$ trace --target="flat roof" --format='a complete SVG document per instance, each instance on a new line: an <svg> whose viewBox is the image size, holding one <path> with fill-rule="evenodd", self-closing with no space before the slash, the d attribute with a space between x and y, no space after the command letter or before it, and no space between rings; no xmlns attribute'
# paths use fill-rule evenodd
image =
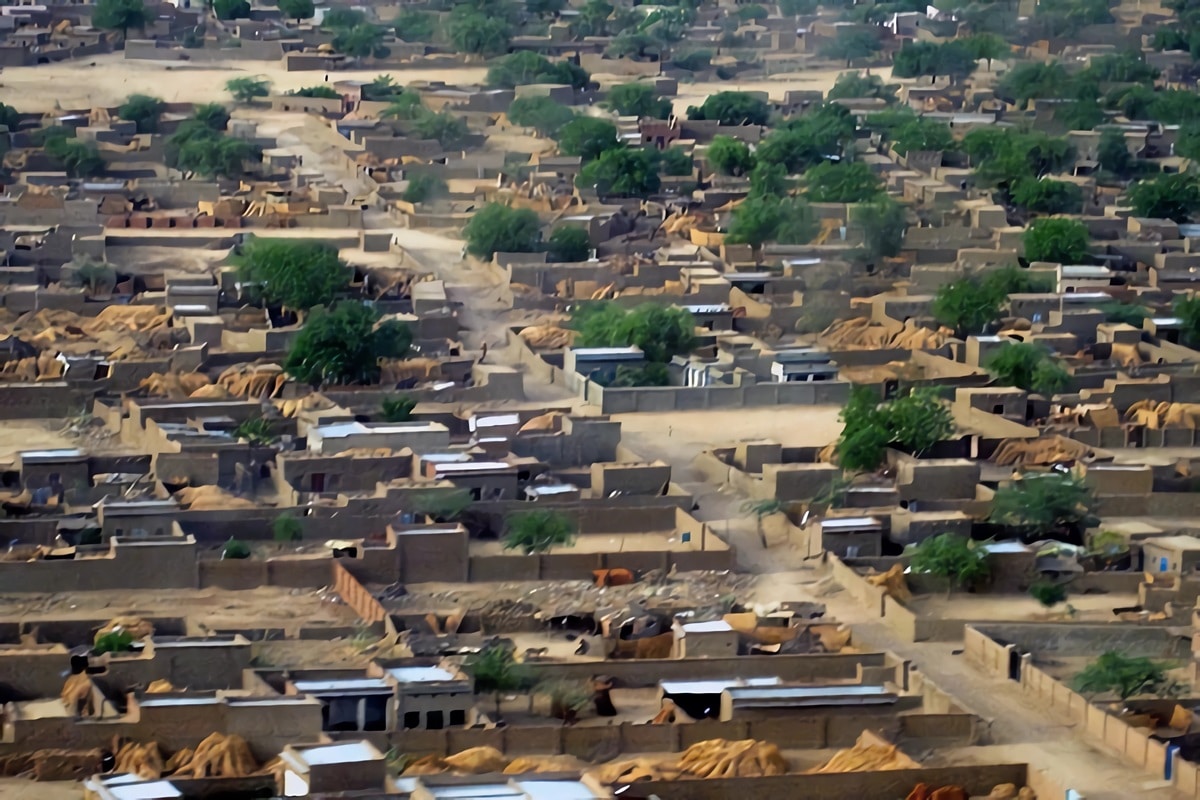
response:
<svg viewBox="0 0 1200 800"><path fill-rule="evenodd" d="M371 761L383 758L382 754L367 741L358 741L329 745L322 745L295 750L308 765L320 765Z"/></svg>
<svg viewBox="0 0 1200 800"><path fill-rule="evenodd" d="M145 780L135 775L120 775L100 782L100 786L116 800L165 800L169 798L183 798L183 793L168 780Z"/></svg>
<svg viewBox="0 0 1200 800"><path fill-rule="evenodd" d="M351 678L347 679L301 680L293 680L292 682L297 691L309 693L351 691L364 691L381 690L391 691L391 687L381 678Z"/></svg>
<svg viewBox="0 0 1200 800"><path fill-rule="evenodd" d="M388 673L400 683L442 682L460 680L456 676L447 670L437 667L399 667L387 669Z"/></svg>
<svg viewBox="0 0 1200 800"><path fill-rule="evenodd" d="M745 679L739 678L717 679L689 681L663 681L658 684L663 692L676 695L689 694L717 694L728 688L739 686L755 686L762 687L782 685L782 679L778 677L762 677Z"/></svg>
<svg viewBox="0 0 1200 800"><path fill-rule="evenodd" d="M560 780L522 780L517 784L531 800L592 800L598 797L593 791L580 781Z"/></svg>
<svg viewBox="0 0 1200 800"><path fill-rule="evenodd" d="M728 632L733 630L729 623L723 620L714 620L712 621L685 623L681 625L681 629L686 633Z"/></svg>
<svg viewBox="0 0 1200 800"><path fill-rule="evenodd" d="M896 702L896 695L881 685L829 685L827 686L794 686L760 687L754 686L730 687L725 690L735 702L748 704L759 702L785 702L790 705L882 704Z"/></svg>

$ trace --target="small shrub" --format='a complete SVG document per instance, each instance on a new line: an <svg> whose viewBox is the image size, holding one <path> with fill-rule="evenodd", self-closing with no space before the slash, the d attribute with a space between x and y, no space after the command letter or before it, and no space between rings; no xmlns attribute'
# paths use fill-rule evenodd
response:
<svg viewBox="0 0 1200 800"><path fill-rule="evenodd" d="M288 514L284 514L276 518L272 524L273 537L276 542L289 542L301 540L302 535L302 525L296 518Z"/></svg>
<svg viewBox="0 0 1200 800"><path fill-rule="evenodd" d="M1059 603L1064 602L1067 597L1067 591L1064 585L1045 580L1040 580L1033 583L1029 588L1028 593L1044 607L1048 609Z"/></svg>
<svg viewBox="0 0 1200 800"><path fill-rule="evenodd" d="M222 560L234 560L247 559L251 557L251 550L248 544L231 537L223 546L221 556Z"/></svg>
<svg viewBox="0 0 1200 800"><path fill-rule="evenodd" d="M417 403L415 399L407 395L398 395L384 398L381 403L381 416L384 421L394 423L405 422L411 420L413 410Z"/></svg>
<svg viewBox="0 0 1200 800"><path fill-rule="evenodd" d="M113 652L126 652L131 651L134 640L132 633L122 628L102 634L96 638L92 650L97 655Z"/></svg>

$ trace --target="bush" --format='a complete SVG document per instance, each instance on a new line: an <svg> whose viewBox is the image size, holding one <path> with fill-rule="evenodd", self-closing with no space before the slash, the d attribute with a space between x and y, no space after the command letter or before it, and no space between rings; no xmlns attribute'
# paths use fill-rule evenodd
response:
<svg viewBox="0 0 1200 800"><path fill-rule="evenodd" d="M725 91L709 96L699 108L694 106L687 109L688 118L694 120L717 120L723 125L767 125L770 119L770 108L767 103L748 93L732 91Z"/></svg>
<svg viewBox="0 0 1200 800"><path fill-rule="evenodd" d="M565 546L573 542L576 529L575 524L571 517L557 511L539 510L515 514L509 518L506 533L503 540L503 550L519 549L526 555L538 554L547 552L556 546Z"/></svg>
<svg viewBox="0 0 1200 800"><path fill-rule="evenodd" d="M403 358L411 345L412 335L408 326L394 321L379 323L376 311L357 302L344 301L327 310L315 310L294 340L284 362L286 372L297 380L315 386L321 385L378 384L381 372L379 360Z"/></svg>
<svg viewBox="0 0 1200 800"><path fill-rule="evenodd" d="M268 96L270 89L270 82L262 78L241 77L228 80L225 84L225 88L238 103L249 103L260 97Z"/></svg>
<svg viewBox="0 0 1200 800"><path fill-rule="evenodd" d="M399 395L384 398L381 402L381 407L380 415L383 421L391 423L407 422L412 419L412 412L417 404L416 400L408 395Z"/></svg>
<svg viewBox="0 0 1200 800"><path fill-rule="evenodd" d="M933 389L915 389L886 403L879 403L873 389L856 385L839 417L844 427L835 447L840 466L851 471L867 471L876 469L883 463L886 446L895 443L919 455L940 441L950 438L955 430L952 416L947 406L940 401Z"/></svg>
<svg viewBox="0 0 1200 800"><path fill-rule="evenodd" d="M565 156L579 156L586 162L596 158L605 151L618 146L617 128L612 122L592 117L579 116L562 126L558 135L559 150Z"/></svg>
<svg viewBox="0 0 1200 800"><path fill-rule="evenodd" d="M277 441L279 437L270 421L260 416L246 419L237 426L234 431L235 438L246 441L251 444L260 446L269 445Z"/></svg>
<svg viewBox="0 0 1200 800"><path fill-rule="evenodd" d="M245 543L231 537L224 545L221 552L221 556L222 560L238 560L251 558L252 553L251 548Z"/></svg>
<svg viewBox="0 0 1200 800"><path fill-rule="evenodd" d="M135 94L128 97L125 102L118 109L118 115L121 119L135 122L138 133L152 133L157 131L159 118L166 105L160 98L139 94Z"/></svg>
<svg viewBox="0 0 1200 800"><path fill-rule="evenodd" d="M695 322L691 314L684 309L647 303L627 311L610 302L605 302L580 311L573 322L579 332L578 345L585 347L620 347L637 346L642 350L648 362L668 363L674 356L689 353L694 343Z"/></svg>
<svg viewBox="0 0 1200 800"><path fill-rule="evenodd" d="M415 176L409 180L402 195L403 200L410 203L421 203L447 193L447 184L435 174L423 173Z"/></svg>
<svg viewBox="0 0 1200 800"><path fill-rule="evenodd" d="M657 93L654 86L648 83L631 83L614 86L610 89L604 105L613 110L620 116L635 116L641 118L668 119L672 112L672 105L670 100L660 97Z"/></svg>
<svg viewBox="0 0 1200 800"><path fill-rule="evenodd" d="M1064 390L1070 383L1071 375L1047 348L1037 343L1011 342L999 348L986 360L985 368L1000 383L1017 387L1026 391L1049 395Z"/></svg>
<svg viewBox="0 0 1200 800"><path fill-rule="evenodd" d="M754 166L755 162L754 157L748 145L743 141L727 136L719 135L714 138L705 151L704 158L711 166L724 175L739 176L747 174Z"/></svg>
<svg viewBox="0 0 1200 800"><path fill-rule="evenodd" d="M987 551L967 537L948 533L938 535L922 541L912 552L910 567L913 572L928 574L947 579L950 587L969 588L990 576Z"/></svg>
<svg viewBox="0 0 1200 800"><path fill-rule="evenodd" d="M1091 511L1096 502L1094 495L1081 478L1069 474L1050 472L1046 473L1026 473L1020 479L1007 482L998 488L993 498L989 521L1012 528L1028 541L1047 539L1063 539L1082 544L1082 531L1094 521Z"/></svg>
<svg viewBox="0 0 1200 800"><path fill-rule="evenodd" d="M658 151L642 148L615 146L600 153L596 158L583 166L576 179L577 188L593 188L600 196L646 197L658 191L661 185L661 180L658 174Z"/></svg>
<svg viewBox="0 0 1200 800"><path fill-rule="evenodd" d="M467 252L480 259L490 259L498 252L536 252L540 237L540 221L536 213L530 209L517 209L497 203L491 203L475 213L464 229L463 234L467 244Z"/></svg>
<svg viewBox="0 0 1200 800"><path fill-rule="evenodd" d="M323 84L310 87L305 87L291 92L294 96L310 98L337 99L341 98L340 93L332 87Z"/></svg>
<svg viewBox="0 0 1200 800"><path fill-rule="evenodd" d="M575 118L575 113L568 107L546 96L517 97L509 107L508 117L514 124L535 129L540 136L553 137L558 135L562 128Z"/></svg>
<svg viewBox="0 0 1200 800"><path fill-rule="evenodd" d="M337 249L330 245L318 242L287 239L254 238L242 245L241 252L232 259L238 268L238 277L241 282L251 285L264 301L299 311L305 311L319 305L328 305L349 282L350 272L339 259Z"/></svg>
<svg viewBox="0 0 1200 800"><path fill-rule="evenodd" d="M97 636L92 648L92 653L96 655L108 653L130 652L133 648L134 637L129 631L123 628L118 628Z"/></svg>
<svg viewBox="0 0 1200 800"><path fill-rule="evenodd" d="M1150 694L1160 697L1171 697L1180 694L1184 688L1168 678L1166 672L1171 666L1163 662L1156 662L1144 657L1134 657L1115 651L1107 651L1076 675L1072 685L1075 690L1083 694L1114 694L1123 701L1139 695Z"/></svg>
<svg viewBox="0 0 1200 800"><path fill-rule="evenodd" d="M286 542L299 541L302 537L302 526L299 520L288 514L284 514L277 517L272 524L273 539L277 542Z"/></svg>
<svg viewBox="0 0 1200 800"><path fill-rule="evenodd" d="M1089 238L1086 226L1078 220L1061 218L1044 218L1035 220L1024 233L1025 257L1030 262L1049 262L1069 265L1087 263Z"/></svg>
<svg viewBox="0 0 1200 800"><path fill-rule="evenodd" d="M1048 609L1066 600L1068 595L1065 585L1046 580L1037 580L1029 588L1028 593L1044 607Z"/></svg>
<svg viewBox="0 0 1200 800"><path fill-rule="evenodd" d="M558 262L578 262L587 260L591 250L591 243L587 231L581 228L570 226L560 226L552 231L548 241L548 250L551 260Z"/></svg>

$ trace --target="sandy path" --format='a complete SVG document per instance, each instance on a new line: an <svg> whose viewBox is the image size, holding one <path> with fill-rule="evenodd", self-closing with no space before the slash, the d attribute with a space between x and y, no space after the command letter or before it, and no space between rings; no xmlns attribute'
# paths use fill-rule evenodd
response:
<svg viewBox="0 0 1200 800"><path fill-rule="evenodd" d="M25 67L6 67L0 77L0 97L22 111L47 111L115 105L132 93L147 93L171 102L228 102L230 98L224 87L225 82L235 77L260 76L270 81L278 93L323 83L326 73L316 71L286 72L281 62L249 61L229 61L212 64L196 64L172 61L125 60L122 53L112 53L91 59ZM381 74L392 74L398 83L433 80L464 84L481 83L486 73L486 67L449 66L436 69L386 70L374 69L328 72L330 80L370 80Z"/></svg>

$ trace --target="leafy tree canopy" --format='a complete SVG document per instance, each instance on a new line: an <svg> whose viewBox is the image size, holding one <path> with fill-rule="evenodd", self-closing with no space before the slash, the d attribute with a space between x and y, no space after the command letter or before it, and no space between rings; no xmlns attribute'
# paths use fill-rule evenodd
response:
<svg viewBox="0 0 1200 800"><path fill-rule="evenodd" d="M368 58L384 58L391 52L385 44L386 29L381 26L365 22L356 25L337 29L331 42L334 49L338 52L355 59Z"/></svg>
<svg viewBox="0 0 1200 800"><path fill-rule="evenodd" d="M1140 695L1152 695L1165 698L1177 696L1186 689L1166 675L1171 665L1139 656L1131 656L1118 651L1107 651L1077 674L1073 682L1073 688L1084 695L1112 694L1125 701Z"/></svg>
<svg viewBox="0 0 1200 800"><path fill-rule="evenodd" d="M576 185L581 188L594 187L600 195L644 198L659 191L661 180L658 173L659 154L654 149L617 146L605 150L595 159L584 165L576 179Z"/></svg>
<svg viewBox="0 0 1200 800"><path fill-rule="evenodd" d="M953 135L947 124L934 120L918 118L897 127L892 135L893 146L897 153L904 155L912 151L951 151L955 146Z"/></svg>
<svg viewBox="0 0 1200 800"><path fill-rule="evenodd" d="M13 107L4 103L0 103L0 126L6 127L10 131L16 131L20 123L20 113Z"/></svg>
<svg viewBox="0 0 1200 800"><path fill-rule="evenodd" d="M183 172L207 178L222 177L234 180L244 175L247 162L261 162L262 150L258 145L246 140L223 135L214 131L208 135L192 136L174 151L169 164ZM205 125L206 130L212 130Z"/></svg>
<svg viewBox="0 0 1200 800"><path fill-rule="evenodd" d="M649 362L667 363L675 356L689 353L695 341L695 322L691 314L684 309L647 303L627 311L610 301L593 306L582 308L572 323L579 333L578 344L585 347L621 347L636 346L640 348Z"/></svg>
<svg viewBox="0 0 1200 800"><path fill-rule="evenodd" d="M997 349L987 360L985 368L1000 383L1017 387L1026 391L1049 395L1064 390L1070 382L1070 374L1050 351L1040 344L1027 342L1012 342Z"/></svg>
<svg viewBox="0 0 1200 800"><path fill-rule="evenodd" d="M1168 219L1177 222L1188 222L1200 208L1200 177L1190 173L1163 174L1136 182L1129 188L1128 199L1136 216L1159 219Z"/></svg>
<svg viewBox="0 0 1200 800"><path fill-rule="evenodd" d="M527 96L514 99L508 111L508 117L514 124L534 128L540 136L555 138L564 126L575 118L574 112L568 107L546 96Z"/></svg>
<svg viewBox="0 0 1200 800"><path fill-rule="evenodd" d="M159 118L166 105L161 99L143 94L135 94L129 96L126 100L118 109L118 116L122 119L135 122L138 133L152 133L157 131Z"/></svg>
<svg viewBox="0 0 1200 800"><path fill-rule="evenodd" d="M226 107L218 103L210 103L193 106L192 119L215 131L225 131L231 114Z"/></svg>
<svg viewBox="0 0 1200 800"><path fill-rule="evenodd" d="M285 16L298 22L303 19L308 19L313 17L315 13L315 8L313 0L278 0L278 7Z"/></svg>
<svg viewBox="0 0 1200 800"><path fill-rule="evenodd" d="M420 203L445 194L447 190L447 185L438 175L431 173L423 173L410 178L401 197L407 202L414 203Z"/></svg>
<svg viewBox="0 0 1200 800"><path fill-rule="evenodd" d="M674 176L687 176L693 174L694 166L693 158L684 148L677 146L672 146L661 152L660 169L663 175Z"/></svg>
<svg viewBox="0 0 1200 800"><path fill-rule="evenodd" d="M591 249L591 242L587 232L582 228L564 225L556 228L552 231L547 243L550 259L557 262L579 262L587 260Z"/></svg>
<svg viewBox="0 0 1200 800"><path fill-rule="evenodd" d="M987 551L966 536L947 533L931 537L923 541L913 549L909 564L913 572L931 575L947 579L952 587L966 588L986 579L990 574Z"/></svg>
<svg viewBox="0 0 1200 800"><path fill-rule="evenodd" d="M92 15L92 24L97 28L108 30L121 30L123 37L127 36L128 28L141 28L152 19L152 14L145 6L143 0L97 0Z"/></svg>
<svg viewBox="0 0 1200 800"><path fill-rule="evenodd" d="M722 174L739 176L747 173L754 168L755 159L748 145L743 141L727 136L715 136L705 152L705 159L713 167Z"/></svg>
<svg viewBox="0 0 1200 800"><path fill-rule="evenodd" d="M498 58L489 66L486 81L488 86L508 88L541 83L566 84L579 89L585 88L590 83L590 75L580 67L568 61L553 62L541 55L530 51L521 51Z"/></svg>
<svg viewBox="0 0 1200 800"><path fill-rule="evenodd" d="M566 156L580 156L585 162L593 160L606 150L618 146L617 128L612 122L594 117L578 116L560 128L558 139L559 150Z"/></svg>
<svg viewBox="0 0 1200 800"><path fill-rule="evenodd" d="M648 83L629 83L615 86L611 88L603 105L622 116L635 116L641 118L668 119L672 112L672 105L670 100L659 96L654 86Z"/></svg>
<svg viewBox="0 0 1200 800"><path fill-rule="evenodd" d="M530 209L518 209L497 203L491 203L476 212L463 231L469 253L481 259L490 259L498 252L533 252L537 250L540 234L540 222L536 213Z"/></svg>
<svg viewBox="0 0 1200 800"><path fill-rule="evenodd" d="M436 14L430 12L411 10L401 11L392 22L395 34L398 39L408 42L428 42L436 37L439 27L438 18Z"/></svg>
<svg viewBox="0 0 1200 800"><path fill-rule="evenodd" d="M789 120L772 131L756 148L756 158L761 163L783 164L789 174L798 173L841 155L843 143L851 140L855 130L854 118L847 109L837 104L826 104L798 118Z"/></svg>
<svg viewBox="0 0 1200 800"><path fill-rule="evenodd" d="M835 38L821 46L819 53L823 57L833 59L844 60L848 67L854 60L868 58L881 50L882 46L879 38L873 31L861 28L849 28L838 32Z"/></svg>
<svg viewBox="0 0 1200 800"><path fill-rule="evenodd" d="M411 123L411 132L420 138L437 140L445 149L452 149L461 146L470 133L469 128L464 120L445 110L433 112L426 109L421 112L416 113Z"/></svg>
<svg viewBox="0 0 1200 800"><path fill-rule="evenodd" d="M859 162L824 162L808 171L805 176L805 193L810 202L848 203L862 202L872 199L882 191L882 183L867 164Z"/></svg>
<svg viewBox="0 0 1200 800"><path fill-rule="evenodd" d="M1015 529L1028 541L1063 538L1082 544L1082 530L1095 520L1091 513L1097 501L1081 477L1059 472L1025 473L1020 479L1007 482L996 491L989 517L991 521Z"/></svg>
<svg viewBox="0 0 1200 800"><path fill-rule="evenodd" d="M1054 214L1077 213L1082 209L1083 195L1080 187L1073 183L1048 179L1022 178L1014 186L1011 193L1012 200L1016 205L1029 211Z"/></svg>
<svg viewBox="0 0 1200 800"><path fill-rule="evenodd" d="M692 120L717 120L723 125L767 125L770 118L770 108L766 102L750 94L734 91L725 91L709 96L700 107L692 106L687 109L687 117Z"/></svg>
<svg viewBox="0 0 1200 800"><path fill-rule="evenodd" d="M856 385L840 415L844 428L835 446L840 466L853 471L875 470L883 463L886 447L893 443L919 454L953 435L955 429L949 408L939 401L934 391L920 388L886 403L879 403L874 389Z"/></svg>
<svg viewBox="0 0 1200 800"><path fill-rule="evenodd" d="M826 100L867 98L880 99L891 105L897 101L898 84L885 84L878 75L865 75L858 72L845 72L840 74L826 96Z"/></svg>
<svg viewBox="0 0 1200 800"><path fill-rule="evenodd" d="M725 241L731 244L747 244L758 247L767 242L777 242L783 244L805 244L812 240L818 229L812 210L804 200L794 197L781 197L775 194L752 194L734 209ZM756 173L763 165L756 168Z"/></svg>
<svg viewBox="0 0 1200 800"><path fill-rule="evenodd" d="M220 20L244 19L249 17L251 9L250 3L246 0L212 0L212 8L215 16Z"/></svg>
<svg viewBox="0 0 1200 800"><path fill-rule="evenodd" d="M467 5L456 5L446 21L446 33L452 45L460 52L488 57L502 54L507 50L512 33L512 28L508 20L501 16L491 15L478 11Z"/></svg>
<svg viewBox="0 0 1200 800"><path fill-rule="evenodd" d="M900 202L885 194L879 194L873 199L850 207L850 220L864 232L864 240L860 255L867 263L874 263L886 257L894 257L900 254L908 224L907 208Z"/></svg>
<svg viewBox="0 0 1200 800"><path fill-rule="evenodd" d="M353 27L368 22L366 14L358 9L348 8L339 8L335 7L328 10L322 18L322 27L329 30L334 30Z"/></svg>
<svg viewBox="0 0 1200 800"><path fill-rule="evenodd" d="M266 97L270 90L270 82L264 79L249 77L241 77L227 80L224 87L238 103L248 103L260 97Z"/></svg>
<svg viewBox="0 0 1200 800"><path fill-rule="evenodd" d="M1023 235L1026 260L1033 262L1038 261L1071 265L1088 263L1088 252L1089 236L1086 226L1078 220L1063 218L1041 218L1033 221Z"/></svg>
<svg viewBox="0 0 1200 800"><path fill-rule="evenodd" d="M554 547L568 545L573 542L577 526L572 518L561 512L550 510L536 510L512 515L507 522L507 531L503 540L504 550L521 550L526 556L548 552Z"/></svg>
<svg viewBox="0 0 1200 800"><path fill-rule="evenodd" d="M971 44L965 40L952 40L940 44L924 41L907 43L896 53L893 65L893 74L898 77L909 78L924 76L935 78L940 75L948 76L955 80L962 80L973 72L976 66L976 56Z"/></svg>
<svg viewBox="0 0 1200 800"><path fill-rule="evenodd" d="M298 311L304 311L319 305L328 305L349 282L349 272L339 258L336 248L322 243L301 240L256 238L242 245L241 252L234 258L240 282L257 287L258 294L269 304L279 304Z"/></svg>
<svg viewBox="0 0 1200 800"><path fill-rule="evenodd" d="M311 98L338 99L341 97L340 93L331 86L322 84L314 86L301 88L293 92L294 96Z"/></svg>
<svg viewBox="0 0 1200 800"><path fill-rule="evenodd" d="M105 162L94 145L61 135L55 135L46 139L43 146L48 155L63 166L68 175L73 178L86 178L98 176L105 171Z"/></svg>
<svg viewBox="0 0 1200 800"><path fill-rule="evenodd" d="M1173 313L1181 322L1183 337L1183 343L1189 346L1195 346L1200 345L1200 297L1178 296L1172 304ZM1140 322L1136 327L1141 327Z"/></svg>
<svg viewBox="0 0 1200 800"><path fill-rule="evenodd" d="M378 384L381 372L378 360L402 358L407 354L412 340L411 332L407 326L394 321L379 322L377 312L372 308L355 301L342 301L327 309L317 309L312 313L295 339L284 362L284 369L296 380L315 385Z"/></svg>

